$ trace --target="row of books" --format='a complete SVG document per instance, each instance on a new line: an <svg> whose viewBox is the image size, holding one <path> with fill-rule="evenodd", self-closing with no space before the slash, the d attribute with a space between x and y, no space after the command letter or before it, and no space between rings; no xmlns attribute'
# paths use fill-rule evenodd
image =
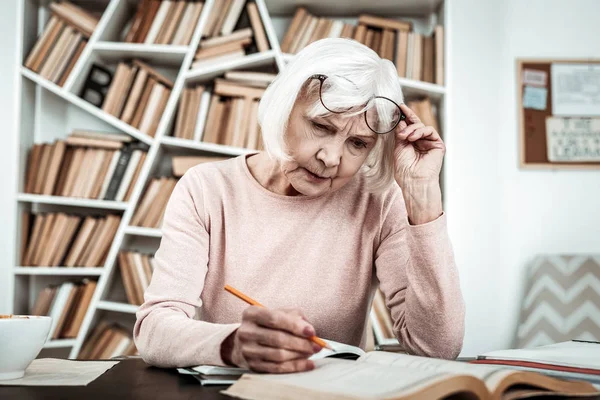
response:
<svg viewBox="0 0 600 400"><path fill-rule="evenodd" d="M444 30L442 25L436 25L431 35L415 32L411 22L379 17L366 14L359 15L357 26L342 21L319 17L311 14L303 7L298 7L282 41L281 46L282 52L294 54L313 42L317 40L329 37L343 37L353 39L367 46L377 52L380 57L388 59L396 64L398 76L443 85L444 83Z"/></svg>
<svg viewBox="0 0 600 400"><path fill-rule="evenodd" d="M168 78L155 69L140 60L134 59L131 63L119 62L103 102L102 109L106 112L120 119L126 123L153 137L154 136L173 87L173 81Z"/></svg>
<svg viewBox="0 0 600 400"><path fill-rule="evenodd" d="M53 2L49 4L51 15L43 30L25 61L25 66L45 78L63 87L70 73L80 56L90 36L98 24L98 18L85 10L67 1Z"/></svg>
<svg viewBox="0 0 600 400"><path fill-rule="evenodd" d="M203 6L203 2L194 0L142 0L138 3L136 11L128 26L125 38L125 42L134 43L157 44L188 45L189 44L199 19Z"/></svg>
<svg viewBox="0 0 600 400"><path fill-rule="evenodd" d="M39 292L31 312L32 315L45 316L51 316L52 320L48 338L52 339L75 338L78 333L88 308L97 285L95 280L84 279L83 281L75 282L64 282L59 285L50 285L44 288Z"/></svg>
<svg viewBox="0 0 600 400"><path fill-rule="evenodd" d="M252 47L258 52L268 51L270 47L257 5L253 2L248 2L245 7L250 26L233 31L238 24L244 7L245 0L216 0L203 32L205 38L199 44L191 69L194 69L228 61L243 57L247 54L248 48Z"/></svg>
<svg viewBox="0 0 600 400"><path fill-rule="evenodd" d="M24 193L122 201L128 201L131 195L147 154L148 146L133 142L130 136L122 134L75 130L64 140L56 140L52 143L35 143L29 153Z"/></svg>
<svg viewBox="0 0 600 400"><path fill-rule="evenodd" d="M224 161L232 157L220 156L173 156L172 159L172 167L173 175L177 178L182 177L187 171L189 169L195 166L204 163L211 162Z"/></svg>
<svg viewBox="0 0 600 400"><path fill-rule="evenodd" d="M155 268L155 261L153 256L132 251L120 251L117 259L121 276L126 294L127 300L129 304L140 305L144 302L144 293L150 283L153 272Z"/></svg>
<svg viewBox="0 0 600 400"><path fill-rule="evenodd" d="M151 228L161 228L163 218L167 203L178 180L173 177L161 177L157 178L152 178L147 186L145 191L131 220L130 225Z"/></svg>
<svg viewBox="0 0 600 400"><path fill-rule="evenodd" d="M21 265L25 266L74 267L102 267L121 220L121 216L112 214L100 217L71 215L61 212L49 213L23 214L22 223L22 244Z"/></svg>
<svg viewBox="0 0 600 400"><path fill-rule="evenodd" d="M109 359L119 356L134 356L139 354L134 343L131 331L116 323L110 323L102 319L96 326L85 341L79 354L77 359L84 360L98 360Z"/></svg>
<svg viewBox="0 0 600 400"><path fill-rule="evenodd" d="M205 85L199 85L184 88L182 94L174 127L173 136L180 138L197 141L202 140L211 102L214 92ZM219 82L225 82L246 87L265 88L272 82L276 75L271 73L244 71L227 71L224 76L225 80L219 80ZM258 138L249 141L253 145L249 148L256 148ZM242 89L239 95L244 96L247 92ZM241 147L246 147L245 140ZM213 114L210 118L215 118Z"/></svg>

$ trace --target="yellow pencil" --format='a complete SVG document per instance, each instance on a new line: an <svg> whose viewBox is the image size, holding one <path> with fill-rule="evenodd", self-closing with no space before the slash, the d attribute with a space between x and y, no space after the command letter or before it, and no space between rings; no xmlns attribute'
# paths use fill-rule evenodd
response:
<svg viewBox="0 0 600 400"><path fill-rule="evenodd" d="M264 308L264 305L244 294L238 290L228 285L225 285L224 289L229 292L248 303L248 304L258 306ZM320 346L328 349L333 350L324 340L316 336L313 336L308 339Z"/></svg>

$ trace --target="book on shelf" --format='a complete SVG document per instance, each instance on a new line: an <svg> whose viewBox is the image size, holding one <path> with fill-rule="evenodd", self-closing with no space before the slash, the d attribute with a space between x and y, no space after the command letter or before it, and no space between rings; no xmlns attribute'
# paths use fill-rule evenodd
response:
<svg viewBox="0 0 600 400"><path fill-rule="evenodd" d="M81 7L66 1L49 3L50 17L25 60L24 66L62 87L63 86L98 23L98 18Z"/></svg>
<svg viewBox="0 0 600 400"><path fill-rule="evenodd" d="M31 226L23 225L23 247L21 265L26 266L63 267L98 267L103 266L111 243L120 223L121 216L110 214L102 217L69 215L62 212L54 213L39 213L33 214L25 219Z"/></svg>
<svg viewBox="0 0 600 400"><path fill-rule="evenodd" d="M354 39L375 51L380 57L392 61L396 66L398 75L405 78L444 85L444 30L442 25L434 25L432 32L416 32L411 21L404 21L367 14L359 14L356 25L313 15L303 6L297 8L281 43L281 52L295 54L312 42L325 38L337 37Z"/></svg>
<svg viewBox="0 0 600 400"><path fill-rule="evenodd" d="M148 135L154 137L173 87L173 81L141 60L135 59L130 62L119 62L102 104L102 110L108 113Z"/></svg>
<svg viewBox="0 0 600 400"><path fill-rule="evenodd" d="M359 398L382 399L404 399L419 398L436 399L459 398L482 399L521 399L539 396L549 396L553 398L573 398L577 396L600 396L599 392L592 384L582 381L570 381L553 378L538 373L510 370L503 367L495 367L441 359L378 351L373 351L362 355L356 360L328 358L314 361L316 368L308 372L284 374L244 374L223 393L235 397L246 399L279 399L282 393L286 393L286 399L324 398L333 399L355 399Z"/></svg>
<svg viewBox="0 0 600 400"><path fill-rule="evenodd" d="M151 228L160 228L166 207L171 194L177 183L178 179L174 177L155 177L150 180L142 197L138 205L131 220L130 225Z"/></svg>
<svg viewBox="0 0 600 400"><path fill-rule="evenodd" d="M377 289L374 295L373 301L369 317L373 331L376 344L380 345L383 344L392 344L398 343L393 331L393 324L389 309L386 307L384 296L380 289Z"/></svg>
<svg viewBox="0 0 600 400"><path fill-rule="evenodd" d="M215 0L202 33L202 38L198 46L191 69L203 68L241 58L250 53L268 51L270 47L260 13L256 3L243 0Z"/></svg>
<svg viewBox="0 0 600 400"><path fill-rule="evenodd" d="M131 329L127 329L116 323L110 323L102 319L95 327L84 343L77 359L82 360L96 360L109 359L119 356L131 356L139 354L133 340Z"/></svg>
<svg viewBox="0 0 600 400"><path fill-rule="evenodd" d="M135 12L126 26L123 41L130 43L161 44L170 45L189 45L204 6L204 2L195 0L141 0L137 5Z"/></svg>
<svg viewBox="0 0 600 400"><path fill-rule="evenodd" d="M51 143L35 143L29 153L24 191L26 193L105 200L128 201L147 154L148 146L133 141L128 135L80 130L74 130L65 140L59 139Z"/></svg>
<svg viewBox="0 0 600 400"><path fill-rule="evenodd" d="M120 251L117 257L117 260L119 269L128 303L135 305L141 305L144 301L143 295L150 283L155 266L155 261L153 257L149 255L131 251Z"/></svg>
<svg viewBox="0 0 600 400"><path fill-rule="evenodd" d="M77 335L81 326L97 284L95 280L84 279L78 282L65 282L59 285L50 285L40 290L31 311L31 315L52 316L52 323L49 332L49 339L54 339L75 338Z"/></svg>

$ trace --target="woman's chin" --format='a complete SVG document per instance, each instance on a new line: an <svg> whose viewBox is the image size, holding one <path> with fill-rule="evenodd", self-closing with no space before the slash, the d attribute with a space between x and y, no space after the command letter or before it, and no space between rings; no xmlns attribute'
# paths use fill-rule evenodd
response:
<svg viewBox="0 0 600 400"><path fill-rule="evenodd" d="M301 181L297 182L292 182L292 185L297 192L301 195L308 196L312 197L321 195L327 192L331 189L329 185L319 184L321 185L315 185L314 183L305 181Z"/></svg>

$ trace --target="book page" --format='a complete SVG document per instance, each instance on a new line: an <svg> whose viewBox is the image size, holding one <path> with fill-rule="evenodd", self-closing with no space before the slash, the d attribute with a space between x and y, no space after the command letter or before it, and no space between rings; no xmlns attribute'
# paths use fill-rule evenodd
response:
<svg viewBox="0 0 600 400"><path fill-rule="evenodd" d="M400 366L412 369L439 373L444 372L450 374L471 375L483 381L490 392L494 392L503 379L514 372L502 367L470 364L465 362L452 361L433 358L413 356L409 355L374 351L376 352L370 352L358 359L356 363L376 364L390 366Z"/></svg>
<svg viewBox="0 0 600 400"><path fill-rule="evenodd" d="M238 389L242 391L244 383L250 380L254 383L253 387L262 390L270 387L277 391L277 384L298 387L309 390L339 395L352 396L356 398L375 397L385 397L394 394L409 394L420 390L436 382L442 381L447 378L449 374L437 371L412 369L401 367L392 367L348 360L338 359L325 359L315 361L316 369L306 372L287 374L246 374L241 378L245 382L239 381L223 393L235 396ZM263 382L267 381L272 385L259 385L258 381ZM248 388L244 388L244 396L248 395ZM262 398L271 398L269 395Z"/></svg>

